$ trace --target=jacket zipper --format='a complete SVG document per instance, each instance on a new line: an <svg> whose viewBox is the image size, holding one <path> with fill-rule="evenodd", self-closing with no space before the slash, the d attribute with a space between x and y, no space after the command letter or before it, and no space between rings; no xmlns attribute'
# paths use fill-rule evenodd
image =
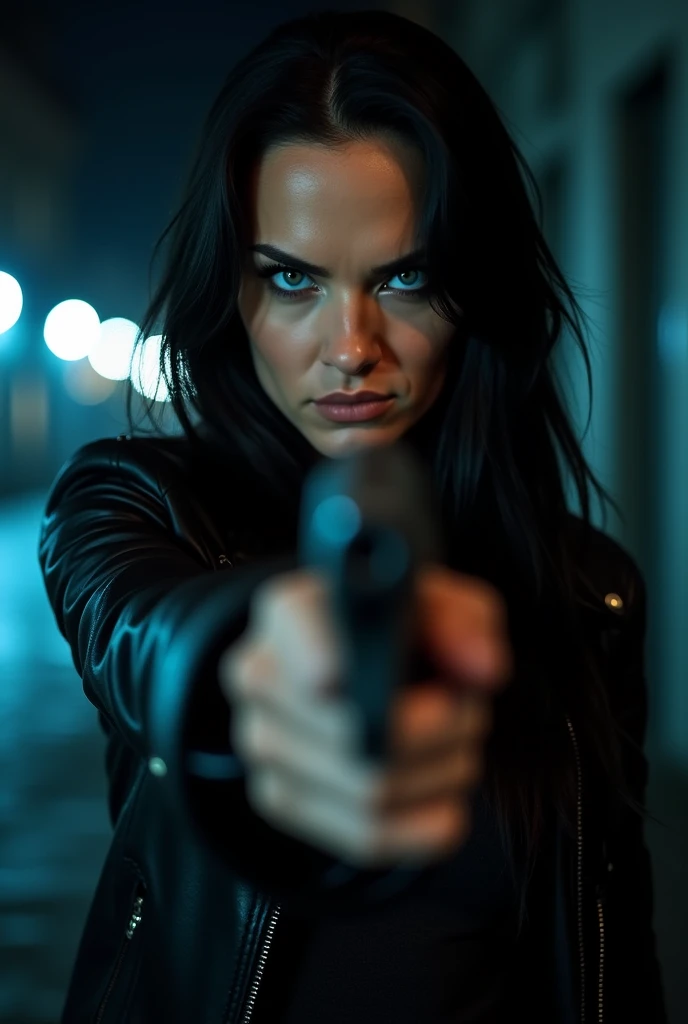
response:
<svg viewBox="0 0 688 1024"><path fill-rule="evenodd" d="M131 915L126 929L111 978L95 1019L94 1024L100 1024L121 969L125 958L131 946L131 940L142 918L143 896L137 895L134 900Z"/></svg>
<svg viewBox="0 0 688 1024"><path fill-rule="evenodd" d="M599 960L598 993L598 1023L602 1024L603 1020L604 971L605 943L605 927L603 903L603 895L600 887L598 887L597 901L598 923L600 935Z"/></svg>
<svg viewBox="0 0 688 1024"><path fill-rule="evenodd" d="M249 1024L252 1018L258 993L263 976L268 954L274 935L277 920L281 911L281 904L276 904L273 910L266 934L261 948L255 973L252 980L250 990L247 998L244 1012L241 1018L241 1024ZM218 555L218 563L223 567L234 568L233 563L224 552Z"/></svg>
<svg viewBox="0 0 688 1024"><path fill-rule="evenodd" d="M582 812L582 777L578 743L570 718L567 715L567 722L574 748L577 771L577 920L579 947L580 979L580 991L581 995L580 1014L581 1024L585 1024L586 1015L585 996L585 967L583 917L583 892L582 875L583 857ZM598 993L598 1024L603 1024L604 1014L603 993L604 971L605 930L602 895L599 887L596 894L600 944L599 949Z"/></svg>
<svg viewBox="0 0 688 1024"><path fill-rule="evenodd" d="M271 917L258 959L256 971L251 984L251 988L248 996L244 1013L241 1019L241 1024L249 1024L254 1011L257 996L262 979L269 949L273 939L276 923L281 911L281 904L276 904Z"/></svg>
<svg viewBox="0 0 688 1024"><path fill-rule="evenodd" d="M580 981L580 1016L581 1024L585 1022L585 969L583 917L582 882L582 857L583 847L582 824L582 802L581 767L577 739L570 719L567 715L567 723L573 744L575 753L577 777L577 910L577 923L579 947Z"/></svg>

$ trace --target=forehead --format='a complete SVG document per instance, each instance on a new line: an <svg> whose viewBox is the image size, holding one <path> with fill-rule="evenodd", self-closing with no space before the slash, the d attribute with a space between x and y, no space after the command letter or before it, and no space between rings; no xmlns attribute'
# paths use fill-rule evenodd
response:
<svg viewBox="0 0 688 1024"><path fill-rule="evenodd" d="M333 232L349 232L367 227L378 230L386 224L407 224L412 229L423 187L423 162L420 153L409 145L398 140L359 141L336 147L308 144L283 145L268 151L253 172L251 202L255 238L264 241L276 241L276 233L285 241L312 240L325 231L332 240Z"/></svg>

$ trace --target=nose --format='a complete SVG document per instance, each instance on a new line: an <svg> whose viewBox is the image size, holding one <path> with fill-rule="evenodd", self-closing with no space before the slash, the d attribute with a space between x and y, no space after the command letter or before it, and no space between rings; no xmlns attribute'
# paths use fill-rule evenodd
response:
<svg viewBox="0 0 688 1024"><path fill-rule="evenodd" d="M322 360L325 365L334 366L347 376L356 376L376 365L380 359L382 352L377 333L370 321L370 317L360 304L354 313L350 305L337 315L337 320L329 332L329 336L322 349Z"/></svg>
<svg viewBox="0 0 688 1024"><path fill-rule="evenodd" d="M379 355L373 356L366 349L365 353L359 348L348 345L344 349L340 346L334 354L323 359L324 364L334 366L345 376L360 376L374 367L379 360Z"/></svg>

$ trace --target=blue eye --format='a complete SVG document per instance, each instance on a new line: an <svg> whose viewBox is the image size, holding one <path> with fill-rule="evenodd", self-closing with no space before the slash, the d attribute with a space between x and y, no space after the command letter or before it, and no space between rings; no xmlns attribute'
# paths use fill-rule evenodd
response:
<svg viewBox="0 0 688 1024"><path fill-rule="evenodd" d="M311 288L283 288L274 283L274 277L287 274L297 275L308 280L313 280L300 271L285 265L274 263L257 269L257 273L261 277L268 279L268 286L274 294L287 299L299 299L310 292ZM411 288L388 288L387 290L396 296L406 299L415 299L426 298L430 291L428 281L423 286ZM427 278L427 272L420 268L410 268L398 273L392 280L410 274L424 274Z"/></svg>
<svg viewBox="0 0 688 1024"><path fill-rule="evenodd" d="M398 289L392 289L392 291L402 294L416 294L420 292L426 293L428 290L428 285L426 280L426 284L412 288ZM412 274L417 274L425 275L427 280L427 272L420 268L409 268L394 276L400 279L402 276Z"/></svg>

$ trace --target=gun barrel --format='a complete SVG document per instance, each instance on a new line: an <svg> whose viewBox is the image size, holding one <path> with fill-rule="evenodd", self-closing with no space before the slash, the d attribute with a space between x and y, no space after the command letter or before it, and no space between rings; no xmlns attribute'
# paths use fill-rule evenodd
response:
<svg viewBox="0 0 688 1024"><path fill-rule="evenodd" d="M330 583L336 625L345 655L343 688L360 713L363 754L374 761L387 756L389 709L394 690L418 668L414 626L415 577L421 565L443 560L440 521L427 475L410 447L400 442L391 446L361 452L339 460L324 460L313 469L304 486L299 533L299 564L322 573Z"/></svg>

